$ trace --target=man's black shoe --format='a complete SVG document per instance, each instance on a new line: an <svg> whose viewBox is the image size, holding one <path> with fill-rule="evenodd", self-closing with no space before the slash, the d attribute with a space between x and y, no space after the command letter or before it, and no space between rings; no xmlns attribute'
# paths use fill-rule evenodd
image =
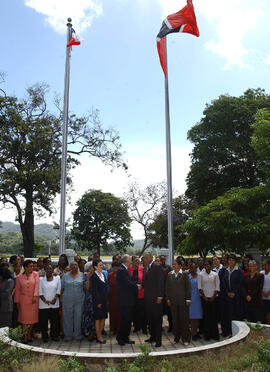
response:
<svg viewBox="0 0 270 372"><path fill-rule="evenodd" d="M148 343L149 342L150 343L155 342L155 339L154 339L150 337L151 338L144 340L146 341L143 341Z"/></svg>
<svg viewBox="0 0 270 372"><path fill-rule="evenodd" d="M157 348L162 346L161 342L157 342L155 345L156 349Z"/></svg>
<svg viewBox="0 0 270 372"><path fill-rule="evenodd" d="M135 344L135 341L129 340L128 340L123 341L127 344Z"/></svg>
<svg viewBox="0 0 270 372"><path fill-rule="evenodd" d="M117 338L118 339L116 339L118 343L120 346L124 346L126 343L126 342L122 340Z"/></svg>

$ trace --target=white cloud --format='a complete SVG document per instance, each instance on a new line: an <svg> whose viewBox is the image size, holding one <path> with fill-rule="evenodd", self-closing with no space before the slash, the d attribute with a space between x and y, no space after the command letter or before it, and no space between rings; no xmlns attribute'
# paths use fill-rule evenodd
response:
<svg viewBox="0 0 270 372"><path fill-rule="evenodd" d="M262 1L246 0L228 0L224 1L216 0L194 0L194 5L198 20L201 14L211 23L215 25L216 35L209 41L205 45L207 49L220 56L226 60L226 64L224 68L226 69L234 65L242 69L245 65L244 58L255 50L248 49L245 45L245 38L249 32L256 29L259 19L264 13L264 5ZM159 0L162 8L163 15L167 15L173 12L180 10L187 2L183 0Z"/></svg>
<svg viewBox="0 0 270 372"><path fill-rule="evenodd" d="M102 13L102 4L101 0L32 0L25 0L25 4L38 12L44 15L47 22L54 28L56 32L62 33L66 33L66 28L67 18L71 17L77 33L79 33L91 26L92 22L95 17L99 17Z"/></svg>

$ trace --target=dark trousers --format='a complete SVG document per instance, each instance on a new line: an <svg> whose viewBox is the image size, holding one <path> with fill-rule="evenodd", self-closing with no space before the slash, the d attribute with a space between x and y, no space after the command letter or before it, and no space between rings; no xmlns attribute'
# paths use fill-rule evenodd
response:
<svg viewBox="0 0 270 372"><path fill-rule="evenodd" d="M131 306L119 306L120 318L120 328L116 338L117 340L128 341L130 333L132 320L133 316L133 307Z"/></svg>
<svg viewBox="0 0 270 372"><path fill-rule="evenodd" d="M134 310L133 321L134 329L137 331L141 330L144 332L148 331L147 330L147 322L146 315L145 302L143 298L141 299L137 298Z"/></svg>
<svg viewBox="0 0 270 372"><path fill-rule="evenodd" d="M180 340L180 337L181 338L183 342L189 342L190 340L189 318L189 311L188 307L184 304L178 305L180 304L173 304L172 303L171 308L173 327L173 332L175 339Z"/></svg>
<svg viewBox="0 0 270 372"><path fill-rule="evenodd" d="M162 302L158 305L155 300L153 301L146 301L146 308L147 316L149 327L150 335L151 339L157 342L157 343L161 343L162 324L162 320L163 312Z"/></svg>
<svg viewBox="0 0 270 372"><path fill-rule="evenodd" d="M171 332L173 325L171 308L168 305L166 299L163 299L162 303L163 305L163 315L167 315L167 317L169 325L169 329Z"/></svg>
<svg viewBox="0 0 270 372"><path fill-rule="evenodd" d="M248 321L256 323L259 322L259 321L263 323L264 321L263 305L256 305L250 304L246 302L245 305L245 316Z"/></svg>
<svg viewBox="0 0 270 372"><path fill-rule="evenodd" d="M203 324L204 330L204 335L205 339L213 339L218 340L219 338L218 325L217 318L218 312L217 303L216 299L212 302L208 302L202 301L203 306L204 326Z"/></svg>
<svg viewBox="0 0 270 372"><path fill-rule="evenodd" d="M12 321L12 328L15 328L19 326L18 319L18 311L17 304L15 303L13 303Z"/></svg>
<svg viewBox="0 0 270 372"><path fill-rule="evenodd" d="M232 299L227 296L227 297L223 298L222 296L220 299L220 315L221 319L220 320L222 331L223 336L227 336L232 334L232 320L242 320L242 313L241 298L237 297L236 296Z"/></svg>
<svg viewBox="0 0 270 372"><path fill-rule="evenodd" d="M59 335L59 308L52 308L48 309L40 309L39 312L39 322L43 339L47 339L48 337L48 321L50 321L50 336L53 338L57 338Z"/></svg>

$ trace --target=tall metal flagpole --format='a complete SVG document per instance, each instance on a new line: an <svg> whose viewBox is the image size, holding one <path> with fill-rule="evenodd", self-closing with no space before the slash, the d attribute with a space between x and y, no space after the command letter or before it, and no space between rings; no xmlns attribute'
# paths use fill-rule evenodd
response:
<svg viewBox="0 0 270 372"><path fill-rule="evenodd" d="M68 126L68 120L69 98L69 92L70 70L70 48L66 46L66 57L65 72L64 95L63 122L62 131L62 147L61 170L61 194L60 217L60 228L59 251L59 255L64 253L65 249L65 225L66 203L66 189L67 167L67 148ZM71 22L71 18L68 18L67 29L67 44L69 41L71 36L72 26Z"/></svg>
<svg viewBox="0 0 270 372"><path fill-rule="evenodd" d="M166 129L166 149L167 171L167 189L168 197L167 195L168 213L168 238L169 260L169 264L173 263L174 256L173 235L173 219L172 196L172 176L171 153L171 145L170 124L170 120L169 97L168 73L168 62L167 65L167 74L165 77L165 107ZM166 60L167 62L167 39L165 35L165 40Z"/></svg>

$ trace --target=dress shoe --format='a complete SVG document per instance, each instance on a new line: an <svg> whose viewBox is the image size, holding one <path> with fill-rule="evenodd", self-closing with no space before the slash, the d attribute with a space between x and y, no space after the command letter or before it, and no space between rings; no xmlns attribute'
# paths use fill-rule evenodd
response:
<svg viewBox="0 0 270 372"><path fill-rule="evenodd" d="M156 342L155 347L157 348L162 346L161 342Z"/></svg>
<svg viewBox="0 0 270 372"><path fill-rule="evenodd" d="M48 338L44 338L43 340L42 338L43 343L48 343Z"/></svg>
<svg viewBox="0 0 270 372"><path fill-rule="evenodd" d="M135 344L135 341L131 340L125 340L124 342L127 344Z"/></svg>
<svg viewBox="0 0 270 372"><path fill-rule="evenodd" d="M116 339L119 345L121 346L125 346L126 342L124 340L120 339L116 338L118 339Z"/></svg>
<svg viewBox="0 0 270 372"><path fill-rule="evenodd" d="M175 343L179 343L180 339L179 337L175 337L174 340Z"/></svg>
<svg viewBox="0 0 270 372"><path fill-rule="evenodd" d="M96 342L102 344L106 344L106 340L102 340L102 341L97 339Z"/></svg>
<svg viewBox="0 0 270 372"><path fill-rule="evenodd" d="M155 339L154 339L150 337L150 338L145 340L144 342L150 343L155 342Z"/></svg>
<svg viewBox="0 0 270 372"><path fill-rule="evenodd" d="M57 342L59 341L59 338L57 337L52 337L52 339L51 337L52 341Z"/></svg>
<svg viewBox="0 0 270 372"><path fill-rule="evenodd" d="M103 328L102 333L102 335L107 335L107 333Z"/></svg>

